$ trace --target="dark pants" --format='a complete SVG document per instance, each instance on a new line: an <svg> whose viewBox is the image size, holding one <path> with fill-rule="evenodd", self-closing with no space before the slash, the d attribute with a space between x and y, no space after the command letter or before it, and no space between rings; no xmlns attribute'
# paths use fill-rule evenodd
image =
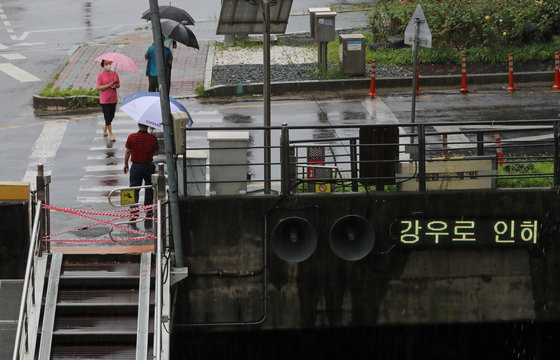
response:
<svg viewBox="0 0 560 360"><path fill-rule="evenodd" d="M129 174L130 187L141 186L143 181L145 185L152 185L151 176L155 171L155 165L152 163L132 163ZM151 187L145 189L145 194L144 205L149 205L153 204L153 188ZM137 203L139 198L139 190L135 190L135 203Z"/></svg>
<svg viewBox="0 0 560 360"><path fill-rule="evenodd" d="M105 123L106 126L110 126L115 115L116 107L116 103L110 103L106 104L101 104L102 109L103 111Z"/></svg>
<svg viewBox="0 0 560 360"><path fill-rule="evenodd" d="M149 83L149 87L148 91L151 92L157 92L158 90L158 81L157 76L148 76Z"/></svg>

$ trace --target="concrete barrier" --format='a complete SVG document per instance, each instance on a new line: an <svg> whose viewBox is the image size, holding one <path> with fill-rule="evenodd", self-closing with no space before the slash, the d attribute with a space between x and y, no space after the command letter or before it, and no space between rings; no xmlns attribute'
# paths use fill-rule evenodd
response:
<svg viewBox="0 0 560 360"><path fill-rule="evenodd" d="M175 324L255 321L267 316L262 328L273 329L329 328L372 326L381 324L486 323L529 320L556 321L560 319L560 283L554 280L560 277L557 224L560 220L560 196L555 189L497 191L480 189L442 192L410 192L336 193L317 196L302 194L283 198L235 196L207 197L187 197L180 200L183 234L184 263L189 264L189 280L179 284ZM287 263L274 254L269 246L267 252L267 268L263 268L263 243L268 242L273 229L280 220L291 216L299 216L309 221L317 232L318 245L311 257L301 263ZM349 214L357 214L368 219L375 231L374 250L362 260L349 262L338 258L329 248L329 231L337 219ZM426 247L419 247L402 239L402 218L416 218L438 223L429 230L438 231L455 220L454 233L450 224L448 234L462 233L464 240L490 219L495 222L493 235L481 236L480 243L443 243L442 238ZM505 242L501 237L512 234L516 243ZM267 313L263 313L262 297L267 299ZM262 282L265 271L268 277L265 288Z"/></svg>

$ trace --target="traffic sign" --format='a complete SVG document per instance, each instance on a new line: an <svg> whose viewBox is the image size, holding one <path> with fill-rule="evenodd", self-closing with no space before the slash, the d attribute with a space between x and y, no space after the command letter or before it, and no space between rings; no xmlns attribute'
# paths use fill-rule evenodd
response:
<svg viewBox="0 0 560 360"><path fill-rule="evenodd" d="M135 203L134 192L136 190L132 189L124 189L120 191L121 199L121 205L128 205L133 204Z"/></svg>
<svg viewBox="0 0 560 360"><path fill-rule="evenodd" d="M415 36L418 40L418 45L427 48L431 48L432 44L432 39L431 32L428 25L427 21L420 4L418 4L405 30L404 37L404 43L408 45L414 45ZM416 23L418 28L416 30Z"/></svg>
<svg viewBox="0 0 560 360"><path fill-rule="evenodd" d="M318 193L329 193L331 192L331 188L330 184L326 183L316 183L315 188L315 192Z"/></svg>

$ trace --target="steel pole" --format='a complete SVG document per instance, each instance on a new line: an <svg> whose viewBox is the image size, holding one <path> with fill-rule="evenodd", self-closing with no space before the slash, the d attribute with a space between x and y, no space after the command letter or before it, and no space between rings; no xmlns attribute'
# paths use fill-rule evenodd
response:
<svg viewBox="0 0 560 360"><path fill-rule="evenodd" d="M419 42L418 35L419 37L419 19L413 19L414 23L414 31L413 54L413 72L412 76L413 80L412 87L411 123L415 122L416 95L417 77L417 62Z"/></svg>
<svg viewBox="0 0 560 360"><path fill-rule="evenodd" d="M170 213L172 221L172 232L174 244L175 258L175 263L177 267L183 267L182 247L181 238L181 225L178 202L178 188L177 171L175 165L173 154L173 141L169 97L167 86L167 80L165 75L164 54L158 2L157 0L149 0L154 43L158 76L158 80L164 136L165 150L168 178L168 183L170 206Z"/></svg>
<svg viewBox="0 0 560 360"><path fill-rule="evenodd" d="M270 194L271 190L271 136L270 131L271 117L270 104L271 100L270 81L270 0L262 0L263 8L263 19L264 23L263 38L263 74L264 78L263 85L264 109L264 180L264 194Z"/></svg>

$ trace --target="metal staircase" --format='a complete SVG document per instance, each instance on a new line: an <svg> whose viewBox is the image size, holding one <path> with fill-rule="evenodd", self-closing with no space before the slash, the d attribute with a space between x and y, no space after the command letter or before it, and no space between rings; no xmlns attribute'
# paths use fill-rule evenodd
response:
<svg viewBox="0 0 560 360"><path fill-rule="evenodd" d="M37 359L78 359L93 358L146 359L152 350L153 331L154 283L154 268L151 264L151 253L144 253L134 256L89 256L87 263L82 255L67 255L63 257L63 253L54 253L50 266L48 286L44 303L44 314L40 334L40 345Z"/></svg>
<svg viewBox="0 0 560 360"><path fill-rule="evenodd" d="M157 241L153 252L102 255L90 254L66 254L55 251L47 254L39 240L41 211L41 200L35 208L33 231L31 239L13 356L12 360L27 359L148 359L169 359L169 333L163 329L170 329L170 277L169 254L163 254L162 239L162 221L157 222ZM163 219L161 201L158 201L158 219Z"/></svg>

